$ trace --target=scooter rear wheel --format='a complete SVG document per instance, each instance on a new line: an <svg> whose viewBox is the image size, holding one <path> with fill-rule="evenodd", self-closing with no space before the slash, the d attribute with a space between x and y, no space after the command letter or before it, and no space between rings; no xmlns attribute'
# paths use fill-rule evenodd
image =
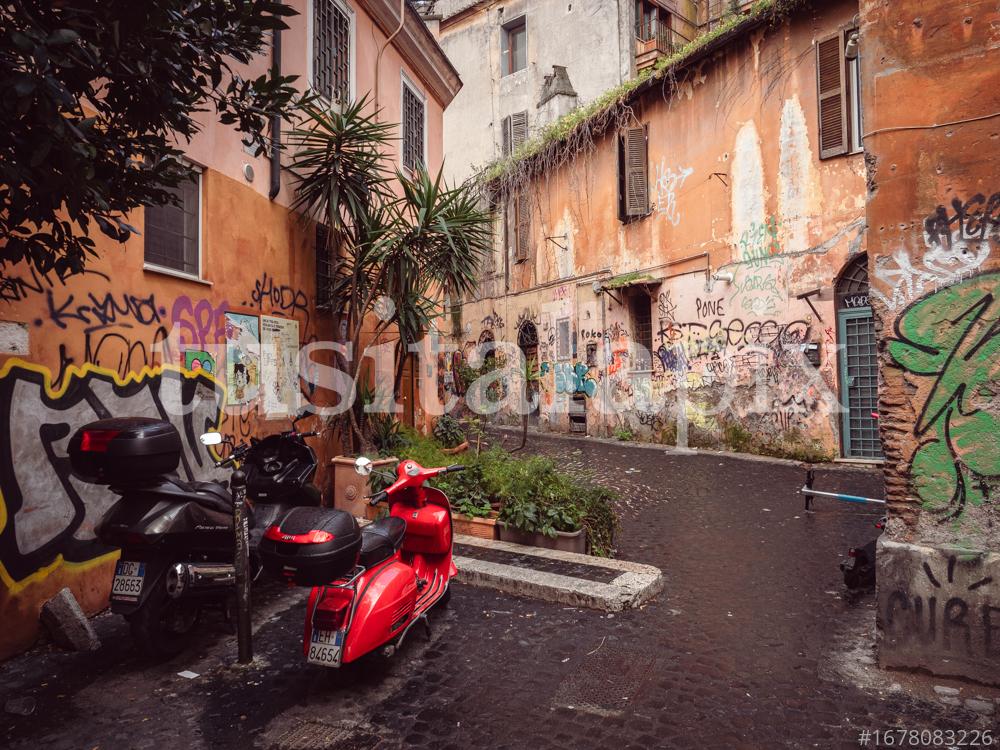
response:
<svg viewBox="0 0 1000 750"><path fill-rule="evenodd" d="M177 655L187 647L192 639L200 616L200 607L190 602L179 601L172 599L164 591L150 596L137 611L130 616L129 620L132 636L138 647L149 656L159 659L165 659Z"/></svg>

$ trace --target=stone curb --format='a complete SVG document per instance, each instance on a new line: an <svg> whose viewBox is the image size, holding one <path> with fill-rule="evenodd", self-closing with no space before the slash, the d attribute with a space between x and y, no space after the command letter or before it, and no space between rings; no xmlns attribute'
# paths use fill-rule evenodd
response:
<svg viewBox="0 0 1000 750"><path fill-rule="evenodd" d="M768 463L803 468L809 467L833 471L882 471L881 464L876 462L854 461L846 461L810 463L792 459L702 448L684 448L676 446L634 441L623 441L612 438L566 434L529 427L529 435L585 443L599 443L609 445L659 451L667 454L678 455L703 455L724 457L739 460ZM488 429L506 432L520 433L523 428L504 425L489 425Z"/></svg>
<svg viewBox="0 0 1000 750"><path fill-rule="evenodd" d="M654 567L634 562L601 558L580 554L526 546L456 534L454 543L513 553L525 556L561 561L576 565L585 565L619 571L619 575L608 583L599 582L521 567L460 556L454 558L459 571L457 580L466 584L495 589L505 593L531 597L572 606L615 612L640 606L661 591L664 585L661 571Z"/></svg>

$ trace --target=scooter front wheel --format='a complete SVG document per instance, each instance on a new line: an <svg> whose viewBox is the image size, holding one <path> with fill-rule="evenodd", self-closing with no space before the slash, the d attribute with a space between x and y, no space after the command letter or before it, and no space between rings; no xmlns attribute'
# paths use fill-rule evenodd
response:
<svg viewBox="0 0 1000 750"><path fill-rule="evenodd" d="M192 639L200 614L200 607L192 603L172 599L163 591L152 595L129 618L130 629L134 640L139 648L149 656L159 659L166 659L177 655L187 647Z"/></svg>

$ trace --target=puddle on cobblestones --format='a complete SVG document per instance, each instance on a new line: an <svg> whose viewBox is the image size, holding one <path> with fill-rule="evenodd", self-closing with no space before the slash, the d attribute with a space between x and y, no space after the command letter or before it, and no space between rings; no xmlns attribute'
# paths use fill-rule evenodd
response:
<svg viewBox="0 0 1000 750"><path fill-rule="evenodd" d="M580 668L561 683L552 701L554 707L567 708L607 716L616 716L621 714L629 707L651 677L657 673L657 659L647 652L609 640L587 655Z"/></svg>

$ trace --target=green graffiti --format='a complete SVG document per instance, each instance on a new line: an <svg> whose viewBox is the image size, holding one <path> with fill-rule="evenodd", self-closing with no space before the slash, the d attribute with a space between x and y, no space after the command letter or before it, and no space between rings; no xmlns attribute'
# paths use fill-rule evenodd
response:
<svg viewBox="0 0 1000 750"><path fill-rule="evenodd" d="M942 513L941 522L959 518L968 504L979 505L990 499L991 484L1000 477L1000 400L996 400L1000 387L1000 273L985 274L928 295L909 307L895 322L895 338L888 341L888 354L905 370L922 378L934 378L916 421L914 433L920 441L910 466L913 488L927 510Z"/></svg>

